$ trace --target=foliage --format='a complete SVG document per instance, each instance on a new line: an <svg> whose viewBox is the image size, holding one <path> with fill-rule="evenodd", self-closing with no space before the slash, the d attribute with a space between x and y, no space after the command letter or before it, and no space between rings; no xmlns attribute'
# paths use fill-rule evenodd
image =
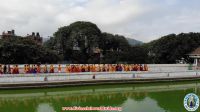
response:
<svg viewBox="0 0 200 112"><path fill-rule="evenodd" d="M109 62L115 63L120 61L120 58L123 52L127 51L129 45L125 37L118 35L114 35L106 33L101 33L100 29L94 24L89 22L85 22L79 21L74 23L73 23L68 26L66 26L59 28L57 32L54 33L54 37L53 37L48 41L45 44L45 46L52 49L53 50L57 51L58 54L63 57L63 60L71 61L73 63L111 63ZM98 54L94 51L98 49L101 49L101 51L103 57L100 57L100 51ZM75 50L74 47L78 47L78 50ZM116 54L120 55L119 56L115 58Z"/></svg>
<svg viewBox="0 0 200 112"><path fill-rule="evenodd" d="M182 33L178 35L172 34L165 36L157 40L153 41L149 43L148 42L147 48L149 51L149 56L151 59L151 63L176 63L176 60L180 60L183 58L184 58L186 62L191 62L191 61L188 56L189 52L190 53L200 45L200 33Z"/></svg>
<svg viewBox="0 0 200 112"><path fill-rule="evenodd" d="M11 64L16 64L33 63L54 63L58 61L59 59L59 58L56 54L49 50L45 48L40 45L39 45L33 41L27 38L17 37L12 37L9 39L2 39L0 42L0 63Z"/></svg>
<svg viewBox="0 0 200 112"><path fill-rule="evenodd" d="M198 47L199 47L200 43L200 33L190 33L172 34L164 36L159 39L140 45L130 45L126 38L120 35L116 35L104 32L102 33L98 27L94 23L81 21L79 21L66 26L62 27L57 30L51 38L42 45L39 45L32 40L25 38L15 36L11 38L7 39L1 39L0 44L0 63L35 63L39 62L44 63L56 63L59 61L65 61L73 63L157 63L161 64L176 63L177 60L185 59L185 61L190 63L193 61L188 58L188 54Z"/></svg>

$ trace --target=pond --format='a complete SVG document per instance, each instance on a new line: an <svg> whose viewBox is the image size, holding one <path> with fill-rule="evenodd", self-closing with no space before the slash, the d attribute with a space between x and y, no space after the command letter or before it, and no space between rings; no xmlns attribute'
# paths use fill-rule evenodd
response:
<svg viewBox="0 0 200 112"><path fill-rule="evenodd" d="M183 104L183 100L186 94L190 93L194 93L200 96L200 81L191 81L193 82L165 83L159 83L137 84L126 84L108 85L86 86L71 87L53 88L30 89L18 90L0 90L0 112L57 112L61 112L63 107L79 106L84 107L88 106L97 107L104 106L121 107L123 112L187 112ZM109 112L114 112L113 110Z"/></svg>

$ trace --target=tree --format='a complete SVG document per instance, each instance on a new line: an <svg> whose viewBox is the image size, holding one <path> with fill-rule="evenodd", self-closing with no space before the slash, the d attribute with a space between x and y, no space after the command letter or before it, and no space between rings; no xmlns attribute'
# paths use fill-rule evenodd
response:
<svg viewBox="0 0 200 112"><path fill-rule="evenodd" d="M186 62L191 62L191 60L189 59L187 54L191 53L192 51L198 47L199 47L200 43L200 33L182 33L178 35L172 34L165 36L157 40L151 41L153 42L148 43L147 48L149 52L149 56L151 59L153 64L154 63L176 63L176 60L181 60L179 59L184 58Z"/></svg>
<svg viewBox="0 0 200 112"><path fill-rule="evenodd" d="M66 26L59 28L57 32L54 33L54 37L53 37L48 41L44 44L47 48L51 48L52 50L57 51L58 55L60 55L65 60L71 61L73 63L119 63L121 62L128 63L128 60L126 59L131 48L127 40L124 36L119 35L115 35L108 33L101 33L100 29L94 24L89 22L78 21L78 22L73 23L68 26ZM100 52L95 52L96 49L100 49Z"/></svg>
<svg viewBox="0 0 200 112"><path fill-rule="evenodd" d="M0 63L9 64L17 64L34 63L39 63L37 62L44 63L57 63L58 60L59 62L59 58L56 54L40 45L39 45L35 42L30 39L21 37L12 37L9 39L1 40L0 45Z"/></svg>
<svg viewBox="0 0 200 112"><path fill-rule="evenodd" d="M121 63L119 62L127 63L127 61L125 57L126 57L125 54L129 52L130 46L128 42L124 36L119 35L115 35L108 33L102 33L102 36L101 34L99 45L103 52L102 53L104 57L102 63Z"/></svg>
<svg viewBox="0 0 200 112"><path fill-rule="evenodd" d="M68 26L66 26L59 28L57 32L54 33L54 37L45 43L45 46L53 49L54 50L58 51L63 58L63 60L66 60L71 61L74 63L88 63L89 59L91 63L97 63L94 56L94 49L97 47L99 47L98 44L101 34L101 32L98 27L94 24L89 22L85 22L79 21L74 23L73 23Z"/></svg>

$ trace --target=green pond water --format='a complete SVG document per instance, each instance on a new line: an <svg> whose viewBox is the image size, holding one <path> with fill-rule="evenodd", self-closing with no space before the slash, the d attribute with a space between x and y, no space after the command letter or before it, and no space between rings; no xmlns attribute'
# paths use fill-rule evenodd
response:
<svg viewBox="0 0 200 112"><path fill-rule="evenodd" d="M85 107L86 106L91 106L96 107L101 106L105 106L122 107L122 112L187 112L183 105L183 100L186 94L190 93L194 93L200 96L200 81L194 81L190 82L170 83L134 84L128 84L106 85L91 86L71 87L39 89L12 90L0 90L0 112L62 112L62 107L77 106ZM200 109L196 110L200 112ZM109 112L114 112L113 110Z"/></svg>

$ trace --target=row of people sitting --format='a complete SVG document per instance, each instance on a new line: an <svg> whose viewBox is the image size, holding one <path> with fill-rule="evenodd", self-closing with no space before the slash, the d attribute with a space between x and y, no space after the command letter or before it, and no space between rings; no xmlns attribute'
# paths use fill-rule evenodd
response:
<svg viewBox="0 0 200 112"><path fill-rule="evenodd" d="M36 64L38 65L31 64L33 65L26 64L28 65L24 65L23 70L23 71L18 69L21 69L17 66L19 65L13 65L12 67L9 65L0 65L0 73L3 74L3 73L6 74L6 73L11 74L28 73L66 73L83 72L107 72L124 71L148 71L148 68L146 64L142 65L143 64L69 64L65 66L63 66L59 64L58 66L54 66L53 64L49 65L42 65Z"/></svg>

